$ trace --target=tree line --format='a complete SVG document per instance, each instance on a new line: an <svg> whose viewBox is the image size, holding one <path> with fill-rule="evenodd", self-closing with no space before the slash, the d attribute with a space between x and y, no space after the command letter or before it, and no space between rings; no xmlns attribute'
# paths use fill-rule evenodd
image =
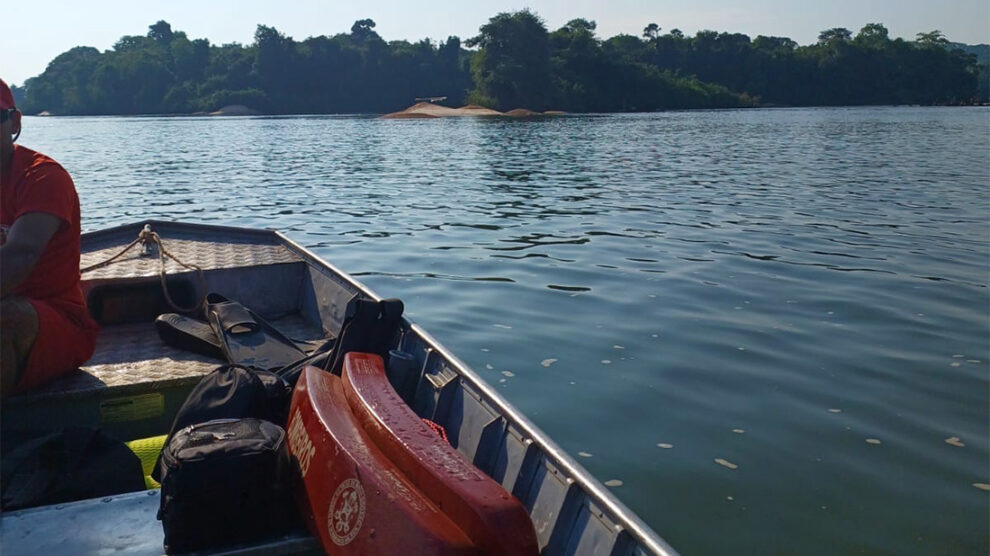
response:
<svg viewBox="0 0 990 556"><path fill-rule="evenodd" d="M939 31L918 34L917 40L891 39L884 25L872 22L855 34L843 27L824 30L815 44L803 46L788 38L700 31L690 38L676 28L664 33L658 24L648 23L640 37L624 34L600 40L593 21L578 18L551 32L537 14L527 10L495 15L464 43L454 35L443 41L384 41L370 18L355 22L348 33L295 40L270 26L258 25L252 44L213 45L206 39L192 39L163 20L151 25L145 36L124 36L105 53L91 47L76 47L54 58L42 74L13 89L25 113L49 112L62 115L144 114L209 112L230 104L242 104L266 113L381 113L405 108L417 97L447 96L447 104L474 103L505 110L519 107L584 112L647 111L678 108L711 108L768 105L953 104L987 100L987 65L972 52L953 47Z"/></svg>

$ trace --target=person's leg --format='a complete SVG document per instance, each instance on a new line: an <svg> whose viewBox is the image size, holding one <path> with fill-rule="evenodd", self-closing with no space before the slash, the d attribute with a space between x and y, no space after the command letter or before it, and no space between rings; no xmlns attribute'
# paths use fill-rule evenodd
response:
<svg viewBox="0 0 990 556"><path fill-rule="evenodd" d="M18 394L22 392L43 386L55 379L75 371L93 355L98 329L94 326L80 325L76 314L79 308L60 307L57 303L33 299L29 301L37 316L37 328L34 340L13 391L4 393L4 395Z"/></svg>
<svg viewBox="0 0 990 556"><path fill-rule="evenodd" d="M10 297L0 301L0 398L6 398L12 393L22 374L39 330L39 317L33 305L25 299L18 297Z"/></svg>

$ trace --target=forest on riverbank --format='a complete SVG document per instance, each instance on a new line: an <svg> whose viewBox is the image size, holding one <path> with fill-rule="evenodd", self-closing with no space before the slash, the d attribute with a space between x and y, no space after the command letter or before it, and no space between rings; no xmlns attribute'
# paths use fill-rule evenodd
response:
<svg viewBox="0 0 990 556"><path fill-rule="evenodd" d="M46 112L59 115L182 114L213 111L236 103L270 114L337 113L380 113L403 109L419 97L447 97L445 104L458 106L467 102L504 110L523 107L535 110L555 109L573 112L616 112L690 108L896 104L964 104L988 101L987 46L954 45L938 31L919 33L916 40L892 39L883 24L869 23L855 33L841 27L823 30L816 44L801 46L791 39L702 30L691 37L674 28L666 32L654 22L645 26L641 36L619 35L604 40L597 36L595 22L577 18L551 32L537 14L525 10L495 15L468 41L452 36L443 41L387 41L377 34L373 19L357 20L348 33L294 40L270 26L258 25L252 44L213 45L206 39L192 39L163 20L151 25L145 35L124 36L108 51L79 46L57 56L42 74L13 89L19 105L26 114Z"/></svg>

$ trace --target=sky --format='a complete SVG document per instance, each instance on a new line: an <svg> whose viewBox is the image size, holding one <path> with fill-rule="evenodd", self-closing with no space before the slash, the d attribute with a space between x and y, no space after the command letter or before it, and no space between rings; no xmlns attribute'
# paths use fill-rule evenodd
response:
<svg viewBox="0 0 990 556"><path fill-rule="evenodd" d="M655 21L664 33L676 27L689 36L703 29L759 35L786 36L803 45L815 42L821 29L844 27L856 32L867 23L882 22L893 36L912 40L918 32L941 30L949 40L971 44L990 43L990 0L506 0L432 0L428 1L390 0L333 1L329 0L171 0L167 2L138 0L25 0L6 3L2 11L5 24L0 30L0 77L12 84L22 84L26 79L40 74L55 56L75 46L92 46L106 51L123 35L146 35L148 26L164 18L174 30L186 32L190 39L205 38L214 44L251 43L257 24L266 24L295 39L348 32L354 21L371 17L377 24L376 31L386 40L429 38L442 41L452 34L465 39L476 35L480 26L497 13L529 8L542 17L550 30L556 29L578 16L596 21L598 37L608 38L621 33L640 35L647 24Z"/></svg>

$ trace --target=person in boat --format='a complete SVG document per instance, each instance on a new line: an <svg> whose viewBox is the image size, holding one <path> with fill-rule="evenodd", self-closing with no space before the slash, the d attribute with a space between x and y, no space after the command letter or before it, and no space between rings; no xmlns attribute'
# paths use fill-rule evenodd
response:
<svg viewBox="0 0 990 556"><path fill-rule="evenodd" d="M73 181L67 171L50 157L15 143L21 131L22 119L9 86L0 78L0 349L0 397L6 398L12 394L38 386L75 369L92 356L98 328L87 311L80 284L80 205Z"/></svg>

